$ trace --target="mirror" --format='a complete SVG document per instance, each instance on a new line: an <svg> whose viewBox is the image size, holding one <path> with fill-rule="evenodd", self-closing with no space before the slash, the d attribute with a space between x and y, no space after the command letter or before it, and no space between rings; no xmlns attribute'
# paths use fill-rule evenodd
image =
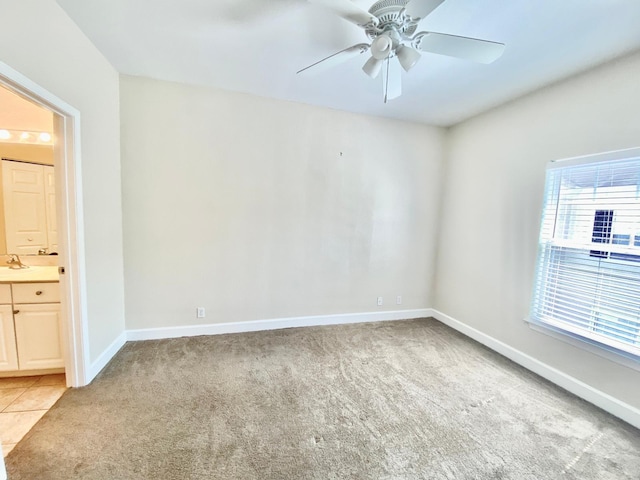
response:
<svg viewBox="0 0 640 480"><path fill-rule="evenodd" d="M58 251L57 240L53 138L53 113L0 86L0 156L1 160L0 177L0 254L15 253L19 255L48 255Z"/></svg>
<svg viewBox="0 0 640 480"><path fill-rule="evenodd" d="M4 238L0 238L0 253L14 253L20 255L48 255L58 252L56 217L55 182L54 167L49 165L2 159L1 174L2 195L0 213L0 225L3 224Z"/></svg>

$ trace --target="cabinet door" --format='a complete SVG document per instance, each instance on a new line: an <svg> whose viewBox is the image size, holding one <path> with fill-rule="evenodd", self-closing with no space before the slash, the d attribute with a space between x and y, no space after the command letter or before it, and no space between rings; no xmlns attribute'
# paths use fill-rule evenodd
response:
<svg viewBox="0 0 640 480"><path fill-rule="evenodd" d="M48 247L46 209L43 165L38 165L9 161L2 161L3 187L7 252L21 254L37 254L40 249Z"/></svg>
<svg viewBox="0 0 640 480"><path fill-rule="evenodd" d="M35 304L31 305L21 304L15 304L14 311L15 331L18 355L19 370L34 369L59 368L64 367L64 358L61 337L60 304Z"/></svg>
<svg viewBox="0 0 640 480"><path fill-rule="evenodd" d="M13 316L11 305L0 305L0 371L18 370L18 363Z"/></svg>

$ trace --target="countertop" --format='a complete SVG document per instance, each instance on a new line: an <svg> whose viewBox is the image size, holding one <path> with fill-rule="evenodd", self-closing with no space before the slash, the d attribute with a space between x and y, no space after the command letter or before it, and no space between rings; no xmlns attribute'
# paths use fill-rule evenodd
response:
<svg viewBox="0 0 640 480"><path fill-rule="evenodd" d="M15 283L38 282L59 282L58 266L31 266L23 269L11 269L7 267L0 267L0 283Z"/></svg>

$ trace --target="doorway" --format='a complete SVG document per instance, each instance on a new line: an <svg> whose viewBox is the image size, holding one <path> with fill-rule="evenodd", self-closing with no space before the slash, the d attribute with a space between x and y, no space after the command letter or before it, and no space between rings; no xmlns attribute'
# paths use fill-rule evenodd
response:
<svg viewBox="0 0 640 480"><path fill-rule="evenodd" d="M62 335L63 343L64 365L67 386L72 387L84 386L89 382L88 327L86 305L86 286L84 266L82 200L80 169L80 112L43 88L4 63L0 62L0 86L41 108L48 110L53 116L53 160L55 175L57 234L61 317L63 321Z"/></svg>

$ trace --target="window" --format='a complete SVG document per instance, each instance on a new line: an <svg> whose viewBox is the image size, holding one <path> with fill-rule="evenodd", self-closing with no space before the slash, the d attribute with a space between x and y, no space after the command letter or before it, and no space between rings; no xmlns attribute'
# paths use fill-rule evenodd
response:
<svg viewBox="0 0 640 480"><path fill-rule="evenodd" d="M630 245L631 237L631 233L612 233L613 228L614 210L596 210L594 220L593 234L592 241L596 243L610 243L616 245ZM591 256L603 258L612 258L631 261L640 261L640 255L628 254L611 251L591 251ZM640 246L640 235L634 235L634 246ZM624 228L619 224L622 222L618 222L617 228Z"/></svg>
<svg viewBox="0 0 640 480"><path fill-rule="evenodd" d="M534 323L619 353L640 361L640 148L587 158L554 162L548 167L530 321Z"/></svg>

